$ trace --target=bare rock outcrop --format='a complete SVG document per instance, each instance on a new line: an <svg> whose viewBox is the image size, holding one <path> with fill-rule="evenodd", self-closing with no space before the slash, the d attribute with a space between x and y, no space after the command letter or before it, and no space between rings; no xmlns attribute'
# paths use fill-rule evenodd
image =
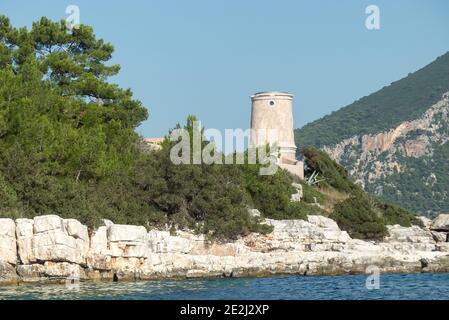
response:
<svg viewBox="0 0 449 320"><path fill-rule="evenodd" d="M435 244L435 240L431 232L418 226L405 227L398 225L391 225L387 227L389 235L385 238L385 242L399 242L416 243L431 244Z"/></svg>
<svg viewBox="0 0 449 320"><path fill-rule="evenodd" d="M42 263L47 261L58 262L67 262L82 265L86 265L86 255L89 248L89 238L87 232L87 227L76 220L72 219L65 220L55 215L37 216L33 220L29 219L17 219L16 224L16 231L18 246L18 257L22 264Z"/></svg>
<svg viewBox="0 0 449 320"><path fill-rule="evenodd" d="M17 253L16 244L15 229L15 225L14 220L10 219L1 218L0 221L0 262L5 262L14 265L17 263Z"/></svg>
<svg viewBox="0 0 449 320"><path fill-rule="evenodd" d="M0 284L12 284L18 282L20 279L16 272L16 268L11 264L0 260Z"/></svg>
<svg viewBox="0 0 449 320"><path fill-rule="evenodd" d="M279 220L267 219L266 223L274 227L273 232L265 236L256 234L251 235L243 239L243 243L257 251L263 252L280 251L290 251L294 250L305 251L310 251L329 250L333 248L346 243L350 238L346 231L341 231L335 221L322 216L312 215L308 217L308 221L302 220Z"/></svg>
<svg viewBox="0 0 449 320"><path fill-rule="evenodd" d="M430 226L431 229L437 231L449 231L449 214L441 214L433 220Z"/></svg>
<svg viewBox="0 0 449 320"><path fill-rule="evenodd" d="M273 226L273 232L265 235L254 233L232 242L213 242L203 235L197 235L191 232L178 230L175 234L162 230L146 230L143 226L120 225L107 221L89 234L86 226L73 219L63 219L54 215L24 219L0 219L0 283L23 281L28 282L47 280L65 281L69 276L81 279L146 279L175 277L238 276L282 274L330 274L363 273L368 266L375 266L386 272L437 271L449 270L449 247L446 241L447 232L432 230L428 227L402 227L398 225L388 226L389 236L381 242L368 241L353 239L332 220L324 216L312 215L305 220L274 220L268 219L264 222Z"/></svg>
<svg viewBox="0 0 449 320"><path fill-rule="evenodd" d="M147 255L147 242L148 237L146 229L142 226L120 225L112 224L107 230L109 247L111 251L111 257L136 258L145 258Z"/></svg>
<svg viewBox="0 0 449 320"><path fill-rule="evenodd" d="M430 229L432 222L433 221L429 218L425 216L417 216L417 217L422 223L425 229Z"/></svg>

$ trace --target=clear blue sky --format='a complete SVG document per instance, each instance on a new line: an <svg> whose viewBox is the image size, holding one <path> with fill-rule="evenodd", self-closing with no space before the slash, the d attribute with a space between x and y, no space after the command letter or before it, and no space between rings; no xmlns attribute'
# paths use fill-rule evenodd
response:
<svg viewBox="0 0 449 320"><path fill-rule="evenodd" d="M142 0L112 1L0 0L0 13L9 16L15 26L30 26L32 21L44 16L59 20L67 17L65 10L69 4L79 5L81 23L92 25L97 35L116 46L113 61L122 65L121 74L112 80L124 87L130 87L138 98L149 108L150 117L138 130L143 136L162 136L178 122L183 122L189 113L198 116L206 127L219 129L230 128L248 128L250 113L250 94L260 91L272 90L287 91L294 94L295 126L299 127L377 90L423 66L449 50L449 1L377 0L308 1L258 0L174 0L146 1ZM380 7L381 30L372 31L365 29L365 9L370 3Z"/></svg>

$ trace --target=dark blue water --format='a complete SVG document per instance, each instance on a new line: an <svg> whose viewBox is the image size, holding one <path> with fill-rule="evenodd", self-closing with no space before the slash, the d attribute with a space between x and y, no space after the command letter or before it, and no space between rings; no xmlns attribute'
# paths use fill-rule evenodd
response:
<svg viewBox="0 0 449 320"><path fill-rule="evenodd" d="M432 299L449 299L449 274L442 273L438 274L428 273L424 274L380 274L380 288L368 290L366 286L366 275L327 276L292 276L261 278L236 278L216 279L174 280L128 282L111 283L107 282L92 282L80 283L78 287L68 287L62 284L37 284L0 287L0 299Z"/></svg>

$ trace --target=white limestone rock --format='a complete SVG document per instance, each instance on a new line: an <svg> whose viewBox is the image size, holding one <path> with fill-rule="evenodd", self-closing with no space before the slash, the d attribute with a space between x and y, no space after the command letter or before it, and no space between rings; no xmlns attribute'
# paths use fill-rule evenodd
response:
<svg viewBox="0 0 449 320"><path fill-rule="evenodd" d="M112 242L122 242L141 243L145 243L147 239L147 232L144 226L123 225L113 224L108 227L108 240Z"/></svg>
<svg viewBox="0 0 449 320"><path fill-rule="evenodd" d="M162 241L171 236L169 231L156 230L154 229L148 232L148 240L150 244L155 243Z"/></svg>
<svg viewBox="0 0 449 320"><path fill-rule="evenodd" d="M136 272L141 270L144 263L146 259L134 257L129 258L119 257L112 257L111 264L112 270L114 270L124 272Z"/></svg>
<svg viewBox="0 0 449 320"><path fill-rule="evenodd" d="M433 237L431 232L422 228L418 226L405 227L398 225L388 225L387 227L389 235L385 238L385 242L396 242L419 243L424 243L435 244L435 241Z"/></svg>
<svg viewBox="0 0 449 320"><path fill-rule="evenodd" d="M148 242L151 253L179 253L186 254L190 252L193 248L203 248L205 245L206 240L205 240L204 236L197 236L186 232L178 231L179 237L178 235L174 236L167 231L152 230L148 232Z"/></svg>
<svg viewBox="0 0 449 320"><path fill-rule="evenodd" d="M87 228L78 221L74 219L68 219L64 220L57 216L53 215L35 217L33 220L29 219L16 219L16 231L18 247L18 252L21 263L26 265L38 262L43 262L47 261L76 263L83 266L86 265L86 256L89 249L89 238Z"/></svg>
<svg viewBox="0 0 449 320"><path fill-rule="evenodd" d="M147 256L148 252L148 236L145 227L141 226L123 225L119 225L115 224L108 227L108 245L111 252L111 257L136 258L143 258Z"/></svg>
<svg viewBox="0 0 449 320"><path fill-rule="evenodd" d="M341 231L336 222L333 220L329 218L319 215L309 215L307 218L309 223L310 223L320 228L322 228L335 231Z"/></svg>
<svg viewBox="0 0 449 320"><path fill-rule="evenodd" d="M80 265L66 262L56 262L46 261L43 266L43 272L44 276L51 278L57 278L68 279L81 280L87 278L84 269Z"/></svg>
<svg viewBox="0 0 449 320"><path fill-rule="evenodd" d="M90 252L101 254L110 254L108 247L108 244L107 229L104 225L95 230L93 233L90 240Z"/></svg>
<svg viewBox="0 0 449 320"><path fill-rule="evenodd" d="M84 268L79 265L66 262L52 262L48 261L43 264L21 265L17 266L17 272L23 282L36 282L44 280L50 280L75 281L83 280L87 278Z"/></svg>
<svg viewBox="0 0 449 320"><path fill-rule="evenodd" d="M16 226L13 220L5 218L0 218L0 261L6 262L15 265L17 262L17 255L16 234Z"/></svg>
<svg viewBox="0 0 449 320"><path fill-rule="evenodd" d="M110 245L110 254L112 257L135 258L143 258L147 256L148 251L148 247L144 244L131 244L124 242L110 242L109 247Z"/></svg>
<svg viewBox="0 0 449 320"><path fill-rule="evenodd" d="M9 284L17 282L19 279L14 266L9 263L1 261L0 262L0 284Z"/></svg>
<svg viewBox="0 0 449 320"><path fill-rule="evenodd" d="M33 254L32 245L32 240L34 232L33 233L34 225L34 219L16 219L16 232L18 252L18 257L22 264L27 265L36 260Z"/></svg>
<svg viewBox="0 0 449 320"><path fill-rule="evenodd" d="M80 263L84 265L86 260L90 245L90 241L88 233L88 228L77 220L73 219L64 219L64 225L68 235L75 239L76 253L79 253L78 261L82 261Z"/></svg>
<svg viewBox="0 0 449 320"><path fill-rule="evenodd" d="M15 238L15 224L13 220L8 218L0 218L0 237L10 237Z"/></svg>
<svg viewBox="0 0 449 320"><path fill-rule="evenodd" d="M437 244L437 250L443 252L449 252L449 242L442 242Z"/></svg>
<svg viewBox="0 0 449 320"><path fill-rule="evenodd" d="M431 231L433 238L437 243L442 243L447 242L448 238L448 233L446 232Z"/></svg>
<svg viewBox="0 0 449 320"><path fill-rule="evenodd" d="M256 217L260 217L261 215L260 211L257 209L248 209L248 212L250 216L255 218Z"/></svg>
<svg viewBox="0 0 449 320"><path fill-rule="evenodd" d="M378 265L383 272L413 271L422 270L421 260L425 259L434 270L444 270L448 266L444 259L449 251L449 243L442 242L445 232L432 231L414 226L407 228L396 225L388 227L389 235L383 243L353 239L332 220L326 217L311 215L306 220L265 220L275 228L272 233L264 235L254 233L233 242L218 243L209 241L204 235L196 235L188 231L177 231L175 236L166 231L151 230L147 233L144 227L109 224L100 227L89 236L85 226L73 219L60 220L50 215L39 219L17 219L12 229L16 236L21 264L17 266L17 273L26 281L35 281L45 279L63 280L78 273L80 277L94 277L109 280L115 273L119 279L127 278L138 279L160 277L236 276L284 273L299 274L334 274L350 272L364 272L368 265ZM2 279L2 272L10 278L15 276L11 264L0 262L0 283ZM11 231L1 231L9 229L0 225L0 237L11 236Z"/></svg>
<svg viewBox="0 0 449 320"><path fill-rule="evenodd" d="M42 216L38 216L33 219L34 221L34 234L36 234L50 231L55 230L64 230L64 223L63 219L56 215L46 215Z"/></svg>
<svg viewBox="0 0 449 320"><path fill-rule="evenodd" d="M367 241L359 239L352 239L347 242L347 243L343 251L346 252L348 251L354 253L364 253L362 254L372 253L376 254L380 253L385 250L384 249L384 248L371 241Z"/></svg>
<svg viewBox="0 0 449 320"><path fill-rule="evenodd" d="M63 262L69 262L81 264L85 264L85 255L86 251L82 245L77 244L76 238L69 235L66 229L63 219L55 215L47 215L35 217L33 227L34 234L31 240L32 256L35 260L30 262L48 261ZM69 220L67 223L70 231L74 233L78 232L82 233L82 231L76 228L83 229L73 220ZM83 234L84 239L88 237Z"/></svg>
<svg viewBox="0 0 449 320"><path fill-rule="evenodd" d="M90 247L87 256L87 263L88 267L98 270L111 270L112 266L111 261L111 252L108 245L107 228L106 226L100 226L97 230L93 232L90 241Z"/></svg>
<svg viewBox="0 0 449 320"><path fill-rule="evenodd" d="M152 253L165 253L167 252L166 248L166 244L165 240L169 238L171 234L167 231L151 230L148 233L148 241L149 251Z"/></svg>
<svg viewBox="0 0 449 320"><path fill-rule="evenodd" d="M113 225L115 224L110 220L106 219L101 220L103 221L104 226L106 226L108 228Z"/></svg>
<svg viewBox="0 0 449 320"><path fill-rule="evenodd" d="M143 273L148 275L165 277L176 276L185 276L186 271L193 268L193 260L191 256L183 254L175 253L160 254L158 253L150 253L148 259L145 260L141 268Z"/></svg>
<svg viewBox="0 0 449 320"><path fill-rule="evenodd" d="M229 256L236 256L251 252L245 245L237 242L235 243L206 243L202 246L197 245L189 251L189 255L208 255L220 257Z"/></svg>
<svg viewBox="0 0 449 320"><path fill-rule="evenodd" d="M271 220L268 222L274 226L273 237L282 241L287 240L291 242L303 242L307 243L314 242L347 242L350 238L346 231L341 231L335 221L322 216L310 215L312 216L308 216L308 221L298 220Z"/></svg>
<svg viewBox="0 0 449 320"><path fill-rule="evenodd" d="M111 270L112 268L112 257L111 255L107 255L96 253L94 253L90 252L87 257L87 266L92 269L97 270Z"/></svg>
<svg viewBox="0 0 449 320"><path fill-rule="evenodd" d="M253 251L263 252L282 251L303 251L326 250L341 250L340 246L334 246L343 244L351 239L346 231L341 231L333 220L325 217L315 216L308 216L310 221L298 220L278 220L266 219L265 223L273 226L273 232L267 235L251 234L243 239L243 243Z"/></svg>
<svg viewBox="0 0 449 320"><path fill-rule="evenodd" d="M85 241L89 241L88 230L86 226L82 224L77 220L73 219L65 219L64 221L64 225L68 235L73 237L76 239L81 239Z"/></svg>
<svg viewBox="0 0 449 320"><path fill-rule="evenodd" d="M188 239L182 237L176 236L170 236L167 240L167 244L166 248L167 252L172 253L181 253L185 254L189 253L193 246L192 242Z"/></svg>
<svg viewBox="0 0 449 320"><path fill-rule="evenodd" d="M449 214L441 214L433 220L431 226L430 225L431 230L440 231L449 231Z"/></svg>
<svg viewBox="0 0 449 320"><path fill-rule="evenodd" d="M77 245L76 240L61 230L56 230L35 234L32 239L31 243L32 249L32 253L36 261L45 261L68 262L83 264L85 264L84 257L84 252L81 251Z"/></svg>
<svg viewBox="0 0 449 320"><path fill-rule="evenodd" d="M18 265L17 268L17 272L18 274L24 282L35 282L39 281L43 278L45 277L45 268L43 264L34 264L28 265Z"/></svg>

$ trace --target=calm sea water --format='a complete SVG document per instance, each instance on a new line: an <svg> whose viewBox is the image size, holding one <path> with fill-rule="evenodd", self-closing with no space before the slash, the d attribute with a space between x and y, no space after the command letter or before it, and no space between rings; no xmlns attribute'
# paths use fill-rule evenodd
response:
<svg viewBox="0 0 449 320"><path fill-rule="evenodd" d="M366 276L362 275L330 276L284 276L264 278L241 278L149 281L108 283L104 282L98 283L92 282L80 283L78 288L69 288L62 284L47 285L39 284L0 287L0 299L433 299L449 299L449 274L441 274L425 273L421 274L380 274L380 289L366 290Z"/></svg>

